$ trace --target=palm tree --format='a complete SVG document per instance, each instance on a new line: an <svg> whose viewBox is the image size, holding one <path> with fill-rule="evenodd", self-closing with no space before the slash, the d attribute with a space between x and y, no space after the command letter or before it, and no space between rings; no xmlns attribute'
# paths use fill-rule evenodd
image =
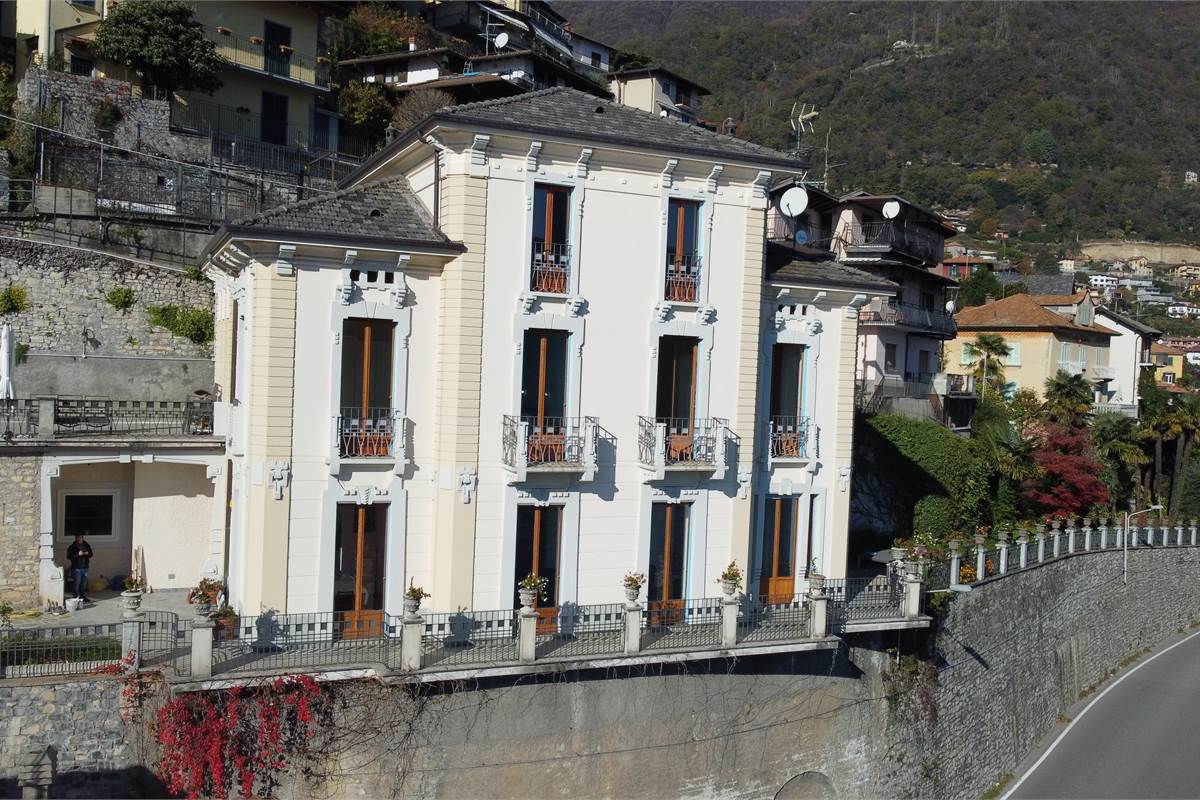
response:
<svg viewBox="0 0 1200 800"><path fill-rule="evenodd" d="M1177 512L1182 488L1184 466L1190 456L1197 432L1200 431L1200 396L1191 393L1178 395L1174 402L1176 420L1180 431L1175 441L1175 453L1168 507L1168 512L1173 515Z"/></svg>
<svg viewBox="0 0 1200 800"><path fill-rule="evenodd" d="M1094 390L1091 383L1081 375L1069 373L1060 369L1055 376L1048 379L1045 384L1045 408L1050 417L1061 424L1076 427L1082 424L1090 410L1094 395Z"/></svg>
<svg viewBox="0 0 1200 800"><path fill-rule="evenodd" d="M970 360L979 362L975 366L976 377L980 379L981 391L981 397L986 396L986 388L991 374L998 390L1004 385L1003 365L1001 359L1009 355L1011 348L1001 335L982 333L977 336L976 341L964 343L964 352Z"/></svg>
<svg viewBox="0 0 1200 800"><path fill-rule="evenodd" d="M1112 471L1114 486L1110 486L1114 511L1121 496L1130 491L1136 496L1141 486L1141 466L1151 462L1142 445L1142 436L1135 419L1118 413L1103 412L1094 416L1091 423L1092 440L1097 455Z"/></svg>

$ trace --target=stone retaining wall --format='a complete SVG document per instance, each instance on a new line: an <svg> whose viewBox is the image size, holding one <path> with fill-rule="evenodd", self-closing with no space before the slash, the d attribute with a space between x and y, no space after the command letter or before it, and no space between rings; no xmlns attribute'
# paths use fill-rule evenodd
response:
<svg viewBox="0 0 1200 800"><path fill-rule="evenodd" d="M18 609L36 605L39 595L39 572L38 549L40 522L40 456L31 455L0 457L0 556L0 604L8 604Z"/></svg>

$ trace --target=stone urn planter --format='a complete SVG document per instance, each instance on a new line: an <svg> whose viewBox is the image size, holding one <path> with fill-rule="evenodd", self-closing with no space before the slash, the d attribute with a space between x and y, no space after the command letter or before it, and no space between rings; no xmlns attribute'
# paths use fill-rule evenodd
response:
<svg viewBox="0 0 1200 800"><path fill-rule="evenodd" d="M140 590L127 591L121 592L122 604L125 610L130 611L138 611L142 602L143 592Z"/></svg>
<svg viewBox="0 0 1200 800"><path fill-rule="evenodd" d="M537 591L534 589L528 589L522 588L518 590L521 603L523 608L532 608L536 599Z"/></svg>
<svg viewBox="0 0 1200 800"><path fill-rule="evenodd" d="M193 610L196 617L201 617L206 618L210 616L213 610L213 603L202 603L198 602L193 604Z"/></svg>
<svg viewBox="0 0 1200 800"><path fill-rule="evenodd" d="M819 593L824 591L826 579L823 575L814 573L808 576L808 580L810 591L814 593Z"/></svg>
<svg viewBox="0 0 1200 800"><path fill-rule="evenodd" d="M727 598L733 597L739 587L736 581L728 580L721 580L720 584L723 595Z"/></svg>
<svg viewBox="0 0 1200 800"><path fill-rule="evenodd" d="M404 598L404 610L406 615L411 616L417 615L421 602L421 598L407 597Z"/></svg>
<svg viewBox="0 0 1200 800"><path fill-rule="evenodd" d="M627 603L632 604L637 603L640 595L640 587L636 588L628 586L624 587L624 592Z"/></svg>

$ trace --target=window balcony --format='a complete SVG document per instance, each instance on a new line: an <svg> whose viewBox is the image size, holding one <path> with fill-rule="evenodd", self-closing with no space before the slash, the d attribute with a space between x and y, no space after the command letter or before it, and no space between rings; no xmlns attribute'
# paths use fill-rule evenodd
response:
<svg viewBox="0 0 1200 800"><path fill-rule="evenodd" d="M598 419L591 417L541 418L505 415L503 419L502 436L502 459L506 468L515 475L515 481L524 481L530 473L582 473L581 480L590 480L595 473L599 432Z"/></svg>
<svg viewBox="0 0 1200 800"><path fill-rule="evenodd" d="M1111 380L1117 377L1115 368L1111 366L1101 365L1094 365L1090 370L1092 377L1097 380Z"/></svg>
<svg viewBox="0 0 1200 800"><path fill-rule="evenodd" d="M701 258L698 254L684 255L678 255L668 252L667 257L664 296L665 300L671 302L694 303L699 302L699 294L701 265Z"/></svg>
<svg viewBox="0 0 1200 800"><path fill-rule="evenodd" d="M333 445L336 458L330 460L335 472L343 460L394 462L399 469L407 463L404 417L391 408L379 408L343 407L340 414L333 418Z"/></svg>
<svg viewBox="0 0 1200 800"><path fill-rule="evenodd" d="M532 245L530 264L530 290L534 292L563 295L568 293L570 284L571 258L571 245L563 243L549 243L535 240Z"/></svg>
<svg viewBox="0 0 1200 800"><path fill-rule="evenodd" d="M1062 360L1058 361L1058 369L1066 372L1071 375L1082 375L1086 370L1086 362L1082 361Z"/></svg>
<svg viewBox="0 0 1200 800"><path fill-rule="evenodd" d="M651 471L654 480L661 480L668 470L693 471L712 471L714 479L722 479L737 437L729 430L727 420L720 418L701 419L644 417L639 417L639 460L643 467Z"/></svg>
<svg viewBox="0 0 1200 800"><path fill-rule="evenodd" d="M892 301L884 302L877 299L859 310L859 321L865 327L901 327L943 338L954 338L956 326L952 315L936 309L905 303Z"/></svg>
<svg viewBox="0 0 1200 800"><path fill-rule="evenodd" d="M909 260L925 264L936 264L942 259L943 241L941 236L917 226L894 221L863 222L851 228L842 238L847 259L853 261L878 260L890 255L903 257Z"/></svg>
<svg viewBox="0 0 1200 800"><path fill-rule="evenodd" d="M784 416L772 416L769 423L770 446L769 451L771 462L801 461L816 457L816 427L808 417Z"/></svg>
<svg viewBox="0 0 1200 800"><path fill-rule="evenodd" d="M329 88L329 63L319 62L316 56L300 53L287 45L268 45L261 36L242 37L232 32L227 33L220 29L206 28L206 36L215 43L218 54L233 64L256 72L315 87Z"/></svg>

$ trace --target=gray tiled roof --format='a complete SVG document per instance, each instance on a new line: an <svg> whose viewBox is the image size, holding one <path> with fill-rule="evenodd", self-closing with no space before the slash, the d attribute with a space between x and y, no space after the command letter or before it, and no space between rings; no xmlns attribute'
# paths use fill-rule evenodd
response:
<svg viewBox="0 0 1200 800"><path fill-rule="evenodd" d="M281 233L307 234L309 238L355 239L419 243L444 247L454 245L438 228L403 176L397 176L270 209L252 217L230 223L225 228L229 231L269 231Z"/></svg>
<svg viewBox="0 0 1200 800"><path fill-rule="evenodd" d="M770 244L767 249L765 277L769 281L789 281L871 289L882 291L893 291L899 288L898 284L884 278L828 258L801 252L786 246Z"/></svg>
<svg viewBox="0 0 1200 800"><path fill-rule="evenodd" d="M461 124L475 124L532 133L564 134L586 140L609 142L670 153L674 152L699 155L715 159L735 159L773 168L799 170L807 164L783 152L613 102L571 88L557 87L511 97L447 107L433 113L432 119Z"/></svg>
<svg viewBox="0 0 1200 800"><path fill-rule="evenodd" d="M1031 294L1040 295L1072 294L1074 290L1074 276L1062 274L1024 274L1015 271L1003 270L994 273L999 282L1003 284L1023 283Z"/></svg>

